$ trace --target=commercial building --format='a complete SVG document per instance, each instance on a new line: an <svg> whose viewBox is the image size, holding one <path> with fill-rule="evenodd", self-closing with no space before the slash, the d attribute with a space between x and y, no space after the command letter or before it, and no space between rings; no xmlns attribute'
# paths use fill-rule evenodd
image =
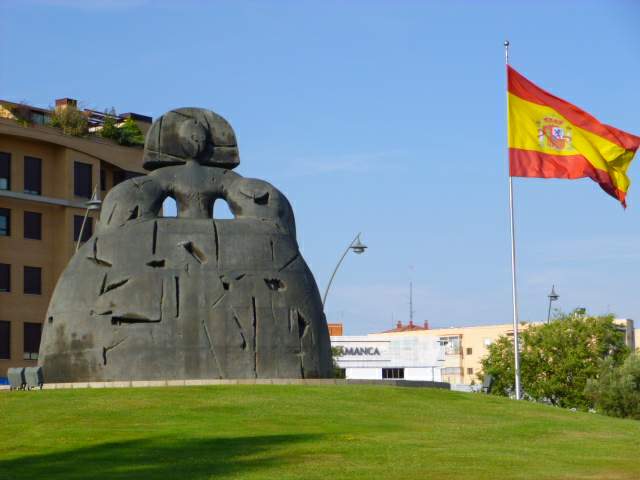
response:
<svg viewBox="0 0 640 480"><path fill-rule="evenodd" d="M115 185L125 179L142 173L142 147L126 147L94 135L80 137L64 134L61 129L48 126L52 111L0 100L0 377L4 377L8 367L36 365L39 347L41 327L50 298L58 278L74 251L86 210L86 204L95 190L101 198ZM83 242L91 236L97 212L91 212L81 236ZM134 120L143 132L147 130L152 118L134 114L125 114ZM100 118L96 112L85 111L91 130L100 129ZM55 108L75 107L75 101L71 99L58 99Z"/></svg>
<svg viewBox="0 0 640 480"><path fill-rule="evenodd" d="M399 321L397 327L389 331L361 336L331 336L332 346L339 352L335 359L340 369L344 369L344 376L349 379L400 379L450 382L452 384L476 384L480 382L479 375L482 369L481 361L488 353L488 347L501 336L513 336L513 327L511 323L504 324L430 329L427 324L420 326L411 323L404 325ZM616 324L625 332L627 345L633 350L636 348L633 321L629 319L616 319Z"/></svg>

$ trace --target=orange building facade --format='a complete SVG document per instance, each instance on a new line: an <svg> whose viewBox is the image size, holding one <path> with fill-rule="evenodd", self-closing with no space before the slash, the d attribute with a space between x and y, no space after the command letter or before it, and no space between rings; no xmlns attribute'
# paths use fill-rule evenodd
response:
<svg viewBox="0 0 640 480"><path fill-rule="evenodd" d="M36 366L41 328L50 298L58 278L73 254L87 208L86 204L94 192L101 198L116 184L125 179L142 173L142 148L121 146L114 142L94 135L79 137L63 134L61 130L47 125L47 110L22 106L22 115L31 115L33 122L26 124L13 117L10 106L16 104L0 101L0 378L5 377L7 368ZM82 241L91 236L98 211L91 211L82 233ZM135 115L143 130L151 118Z"/></svg>

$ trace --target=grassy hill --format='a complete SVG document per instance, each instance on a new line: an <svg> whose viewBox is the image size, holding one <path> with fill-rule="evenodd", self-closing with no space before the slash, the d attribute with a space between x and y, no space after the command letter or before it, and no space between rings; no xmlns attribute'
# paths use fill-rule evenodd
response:
<svg viewBox="0 0 640 480"><path fill-rule="evenodd" d="M640 423L493 397L438 390L374 386L294 386L240 385L204 387L75 390L0 393L0 479L171 479L176 478L307 479L553 479L640 479Z"/></svg>

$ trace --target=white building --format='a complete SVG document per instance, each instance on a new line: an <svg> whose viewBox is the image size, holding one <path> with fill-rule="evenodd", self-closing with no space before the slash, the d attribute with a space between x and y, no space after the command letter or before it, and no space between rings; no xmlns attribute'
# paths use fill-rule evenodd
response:
<svg viewBox="0 0 640 480"><path fill-rule="evenodd" d="M365 336L337 336L331 337L332 347L339 349L336 360L340 368L345 369L345 377L349 379L398 379L432 381L442 381L442 369L446 367L446 352L447 345L442 344L437 337L418 336L369 335Z"/></svg>

